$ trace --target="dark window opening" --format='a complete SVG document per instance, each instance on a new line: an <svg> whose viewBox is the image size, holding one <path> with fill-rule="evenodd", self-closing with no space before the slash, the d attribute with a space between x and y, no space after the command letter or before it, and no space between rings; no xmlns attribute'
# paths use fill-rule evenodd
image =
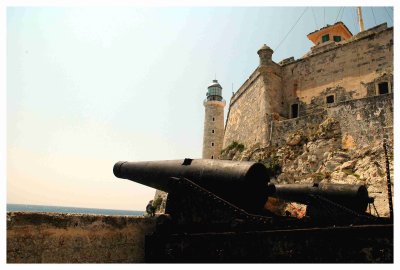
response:
<svg viewBox="0 0 400 270"><path fill-rule="evenodd" d="M214 130L212 130L212 133L214 133Z"/></svg>
<svg viewBox="0 0 400 270"><path fill-rule="evenodd" d="M215 157L212 155L211 158L212 159Z"/></svg>
<svg viewBox="0 0 400 270"><path fill-rule="evenodd" d="M298 116L299 109L299 105L297 104L292 104L291 107L291 118L297 118Z"/></svg>
<svg viewBox="0 0 400 270"><path fill-rule="evenodd" d="M215 121L215 118L213 116L212 121Z"/></svg>
<svg viewBox="0 0 400 270"><path fill-rule="evenodd" d="M211 143L212 146L214 146L214 143Z"/></svg>
<svg viewBox="0 0 400 270"><path fill-rule="evenodd" d="M322 42L330 41L329 40L329 34L325 34L327 35L322 36Z"/></svg>
<svg viewBox="0 0 400 270"><path fill-rule="evenodd" d="M378 91L379 95L387 94L389 93L389 89L388 84L387 82L381 82L383 83L379 83L378 86Z"/></svg>
<svg viewBox="0 0 400 270"><path fill-rule="evenodd" d="M334 95L330 95L326 97L326 103L329 104L330 104L335 102L335 98Z"/></svg>
<svg viewBox="0 0 400 270"><path fill-rule="evenodd" d="M341 36L334 36L333 38L335 42L340 42L341 40Z"/></svg>

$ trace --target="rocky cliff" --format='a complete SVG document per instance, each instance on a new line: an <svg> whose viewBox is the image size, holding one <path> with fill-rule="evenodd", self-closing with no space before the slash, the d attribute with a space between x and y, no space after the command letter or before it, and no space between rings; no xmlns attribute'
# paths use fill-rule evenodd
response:
<svg viewBox="0 0 400 270"><path fill-rule="evenodd" d="M372 208L372 214L383 216L389 216L387 191L386 162L382 140L371 141L371 143L356 147L353 137L341 131L340 121L329 116L313 129L300 129L287 133L285 137L285 143L279 146L273 146L261 147L254 145L243 150L243 147L231 147L223 151L222 159L261 161L272 172L271 183L307 183L322 182L356 184L365 184L371 196L375 198L376 211ZM393 138L389 137L387 144L391 178L393 181ZM293 204L281 205L281 211L288 211L296 215L303 215L302 211L297 213L299 209L304 209L301 205Z"/></svg>

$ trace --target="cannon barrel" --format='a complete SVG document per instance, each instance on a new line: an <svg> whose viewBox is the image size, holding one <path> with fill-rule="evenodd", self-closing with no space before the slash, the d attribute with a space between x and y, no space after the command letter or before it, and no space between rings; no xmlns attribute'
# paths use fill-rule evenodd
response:
<svg viewBox="0 0 400 270"><path fill-rule="evenodd" d="M373 202L373 198L369 197L367 189L364 185L336 184L321 183L317 184L284 184L276 185L270 184L271 190L275 190L271 196L288 201L292 201L308 205L314 202L319 196L358 212L364 212L367 208L368 204Z"/></svg>
<svg viewBox="0 0 400 270"><path fill-rule="evenodd" d="M251 212L261 210L268 197L267 185L269 181L268 172L264 165L260 163L252 162L206 159L185 159L183 160L149 161L139 162L118 161L114 166L113 171L116 177L131 180L150 187L168 192L174 192L171 181L174 181L169 177L187 178L198 185L212 192L223 199Z"/></svg>

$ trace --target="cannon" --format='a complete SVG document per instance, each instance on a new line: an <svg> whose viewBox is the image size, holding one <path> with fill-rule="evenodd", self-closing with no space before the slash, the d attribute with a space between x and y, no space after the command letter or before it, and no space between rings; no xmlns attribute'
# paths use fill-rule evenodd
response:
<svg viewBox="0 0 400 270"><path fill-rule="evenodd" d="M288 184L272 185L270 195L275 198L288 202L294 202L307 205L307 211L306 216L313 218L313 219L326 222L327 220L331 219L333 224L341 222L346 222L353 221L351 216L358 215L365 217L368 217L365 213L369 204L374 203L374 198L369 197L368 191L365 185L335 184L327 183L315 183L311 184Z"/></svg>
<svg viewBox="0 0 400 270"><path fill-rule="evenodd" d="M261 163L229 161L209 159L186 159L182 160L151 161L143 162L117 162L114 167L114 173L116 177L128 179L144 185L168 192L173 194L177 180L172 177L190 180L195 184L209 191L227 201L245 210L252 212L256 212L262 209L267 197L267 184L269 181L267 169Z"/></svg>
<svg viewBox="0 0 400 270"><path fill-rule="evenodd" d="M185 203L192 206L191 213L194 209L195 201L201 199L192 192L196 189L176 192L184 187L178 187L179 183L184 182L209 193L206 197L214 196L214 201L220 199L250 214L267 214L267 209L263 208L270 196L287 201L305 204L314 209L308 212L318 214L317 205L325 205L330 202L361 214L367 209L368 204L373 202L373 198L369 197L366 187L362 185L330 184L292 184L278 185L269 183L269 172L263 164L249 161L244 162L223 160L205 159L186 159L182 160L151 161L141 162L117 162L114 167L114 173L117 177L131 180L144 185L168 192L170 197L175 197L167 202L167 210L173 210L168 206L173 203L179 208L174 211L184 208L183 201L180 207L176 201L182 200L182 197L189 197L190 201L185 200ZM320 218L324 215L319 214Z"/></svg>
<svg viewBox="0 0 400 270"><path fill-rule="evenodd" d="M146 260L153 262L211 262L218 261L231 262L235 261L248 262L249 258L253 261L265 261L274 262L273 252L254 255L267 245L272 238L264 239L267 235L285 232L306 237L307 233L313 234L323 229L334 230L329 234L336 239L362 236L356 233L338 237L336 227L343 226L351 231L356 226L368 226L375 234L378 229L373 226L387 226L387 220L373 216L365 212L368 205L373 201L364 185L325 184L274 184L270 182L268 169L262 164L257 162L186 158L181 160L152 161L136 162L119 161L114 165L113 172L116 177L130 180L168 193L164 215L158 215L156 232L152 235L146 236ZM269 198L276 198L289 202L295 202L307 205L306 215L302 219L284 215L278 215L266 207ZM247 248L238 253L234 250L226 251L226 245L239 244ZM212 252L209 245L214 242L216 236L217 246L224 246L222 254ZM307 257L300 253L294 257L293 262L298 262ZM321 241L329 241L323 237L313 245L317 253ZM385 235L390 232L390 226L383 229ZM258 237L266 240L260 244ZM327 259L321 261L326 262L331 261ZM258 244L253 245L255 240Z"/></svg>

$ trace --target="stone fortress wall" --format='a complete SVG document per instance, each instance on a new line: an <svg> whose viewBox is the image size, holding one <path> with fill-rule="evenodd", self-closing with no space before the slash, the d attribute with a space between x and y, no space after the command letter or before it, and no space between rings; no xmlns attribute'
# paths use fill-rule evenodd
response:
<svg viewBox="0 0 400 270"><path fill-rule="evenodd" d="M339 124L340 131L343 135L344 139L342 147L352 149L361 148L378 142L382 142L384 137L389 138L393 138L393 94L387 94L378 96L368 97L360 99L340 102L335 106L326 108L325 110L293 119L279 120L274 121L271 136L271 140L274 147L281 147L287 143L285 139L289 133L301 130L304 132L313 132L313 129L329 117L336 119Z"/></svg>
<svg viewBox="0 0 400 270"><path fill-rule="evenodd" d="M231 99L225 128L224 147L221 158L226 159L259 161L274 172L271 181L277 183L311 183L320 182L358 184L366 185L369 192L375 199L376 210L372 214L383 216L389 216L386 162L382 142L386 138L388 148L392 189L393 189L393 29L382 24L339 42L319 42L301 59L288 58L277 64L272 61L272 50L265 45L259 50L260 64ZM288 205L282 204L280 209L295 214L297 210ZM234 147L241 144L241 149ZM321 31L327 31L328 26Z"/></svg>
<svg viewBox="0 0 400 270"><path fill-rule="evenodd" d="M347 100L357 99L376 95L376 83L379 81L389 81L389 86L393 84L392 78L393 64L393 28L386 28L386 25L381 25L355 36L347 41L343 41L332 48L327 47L325 51L310 54L304 58L282 66L282 81L284 81L282 91L285 98L284 110L283 117L290 118L290 105L294 103L300 103L300 115L308 113L314 109L326 106L325 97L328 95L335 95L335 100L339 102Z"/></svg>
<svg viewBox="0 0 400 270"><path fill-rule="evenodd" d="M250 144L263 141L265 136L261 130L266 127L266 120L264 116L266 112L263 96L264 84L263 76L260 72L256 71L236 94L231 100L227 119L227 123L225 127L225 133L223 147L224 149L231 141L238 141L246 144ZM249 129L249 125L254 128Z"/></svg>
<svg viewBox="0 0 400 270"><path fill-rule="evenodd" d="M267 64L261 65L251 74L249 78L232 97L226 122L224 141L223 147L225 148L235 141L249 147L256 144L267 145L271 139L270 133L272 121L290 119L292 115L291 106L298 103L298 116L316 113L321 113L328 108L333 107L345 101L377 96L378 83L387 81L390 93L393 87L393 28L387 28L386 24L382 24L358 34L349 39L337 43L329 42L314 46L309 53L302 58L297 60L290 58L281 61L279 65L271 61ZM327 104L326 98L330 95L334 96L333 104Z"/></svg>
<svg viewBox="0 0 400 270"><path fill-rule="evenodd" d="M379 216L388 216L389 212L385 158L383 151L383 138L387 139L390 167L389 173L392 181L392 190L394 190L393 143L393 94L368 97L361 99L346 101L340 103L323 111L301 117L273 122L272 137L272 144L267 151L275 152L274 156L280 160L282 172L275 181L282 183L307 183L324 181L333 183L362 184L366 185L370 195L375 199L375 206Z"/></svg>

